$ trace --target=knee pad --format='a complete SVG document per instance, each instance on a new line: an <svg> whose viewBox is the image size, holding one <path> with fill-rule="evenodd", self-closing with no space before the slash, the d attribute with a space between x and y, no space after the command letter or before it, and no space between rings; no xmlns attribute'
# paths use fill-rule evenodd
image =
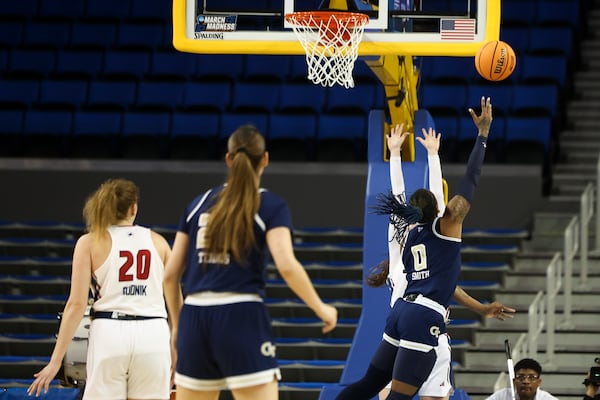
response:
<svg viewBox="0 0 600 400"><path fill-rule="evenodd" d="M426 381L435 364L437 358L434 348L426 352L399 347L394 366L394 372L393 377L394 379L414 386L418 388Z"/></svg>

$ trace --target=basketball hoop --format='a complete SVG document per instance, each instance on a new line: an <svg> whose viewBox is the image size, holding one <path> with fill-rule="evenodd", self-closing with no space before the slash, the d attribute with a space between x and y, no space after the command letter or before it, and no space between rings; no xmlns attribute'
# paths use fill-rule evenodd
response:
<svg viewBox="0 0 600 400"><path fill-rule="evenodd" d="M365 26L370 19L366 14L338 11L309 11L286 14L285 19L292 27L306 53L306 59L308 67L308 79L317 84L330 87L337 83L347 88L354 87L352 73L355 61L358 57L358 48L361 41Z"/></svg>

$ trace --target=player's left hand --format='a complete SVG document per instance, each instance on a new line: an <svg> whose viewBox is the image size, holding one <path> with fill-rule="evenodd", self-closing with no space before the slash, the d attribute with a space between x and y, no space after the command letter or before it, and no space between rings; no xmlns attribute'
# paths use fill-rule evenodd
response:
<svg viewBox="0 0 600 400"><path fill-rule="evenodd" d="M501 303L497 302L493 302L485 305L484 311L482 315L488 318L495 318L503 321L507 319L511 319L514 318L515 309L506 306Z"/></svg>

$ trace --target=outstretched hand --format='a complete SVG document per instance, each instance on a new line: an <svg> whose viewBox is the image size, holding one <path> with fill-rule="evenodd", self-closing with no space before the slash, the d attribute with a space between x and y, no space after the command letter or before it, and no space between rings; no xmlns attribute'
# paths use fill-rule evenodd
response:
<svg viewBox="0 0 600 400"><path fill-rule="evenodd" d="M478 117L475 112L472 108L469 108L468 111L472 118L474 123L478 129L478 135L480 136L487 137L488 135L492 120L492 107L490 98L486 98L482 96L481 101L481 113Z"/></svg>
<svg viewBox="0 0 600 400"><path fill-rule="evenodd" d="M423 138L419 137L416 137L416 140L420 143L426 148L428 155L436 155L439 151L441 136L441 134L436 134L436 131L431 127L428 130L422 127Z"/></svg>
<svg viewBox="0 0 600 400"><path fill-rule="evenodd" d="M391 155L400 155L401 148L404 141L408 136L411 132L403 132L404 124L400 124L392 127L390 133L387 137L387 144Z"/></svg>
<svg viewBox="0 0 600 400"><path fill-rule="evenodd" d="M486 304L482 313L482 315L488 318L495 318L503 321L507 319L511 319L514 318L515 309L506 306L501 303L497 302L491 302L493 303Z"/></svg>

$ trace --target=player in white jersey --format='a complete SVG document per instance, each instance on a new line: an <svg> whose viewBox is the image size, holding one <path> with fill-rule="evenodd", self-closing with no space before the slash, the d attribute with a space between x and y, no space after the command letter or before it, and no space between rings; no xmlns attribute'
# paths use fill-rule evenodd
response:
<svg viewBox="0 0 600 400"><path fill-rule="evenodd" d="M94 282L95 300L90 313L92 320L90 329L86 371L87 375L83 400L166 399L170 398L170 381L171 377L169 331L162 284L165 264L170 254L170 248L164 237L150 229L134 225L138 207L139 190L133 182L123 179L106 180L88 199L83 212L88 231L78 239L74 251L70 294L63 313L56 343L49 364L35 375L35 379L28 389L30 395L37 395L47 391L50 383L59 370L64 356L77 327L81 321L87 306L90 283Z"/></svg>

